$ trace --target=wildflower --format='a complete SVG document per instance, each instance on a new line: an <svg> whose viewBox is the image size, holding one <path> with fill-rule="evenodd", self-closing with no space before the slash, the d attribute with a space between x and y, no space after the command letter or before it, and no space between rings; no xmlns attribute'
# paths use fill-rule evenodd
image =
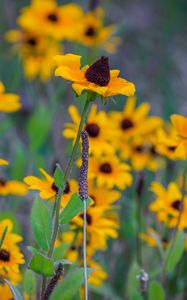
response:
<svg viewBox="0 0 187 300"><path fill-rule="evenodd" d="M0 221L0 237L2 237L5 229L6 227L7 229L6 234L3 242L3 246L4 244L12 249L16 250L17 252L19 249L20 248L16 245L19 243L24 239L19 235L15 233L11 232L13 231L13 224L11 220L9 219L2 219L4 220Z"/></svg>
<svg viewBox="0 0 187 300"><path fill-rule="evenodd" d="M0 195L3 196L13 195L20 196L25 196L27 193L27 187L24 183L14 180L7 180L2 177L0 179Z"/></svg>
<svg viewBox="0 0 187 300"><path fill-rule="evenodd" d="M97 182L98 187L105 186L108 188L112 188L115 186L123 190L124 189L132 184L132 175L128 172L130 171L130 167L128 164L120 162L120 160L115 155L112 155L108 156L102 156L97 159L93 157L90 158L89 167L89 173L88 175L89 179L96 179L96 184Z"/></svg>
<svg viewBox="0 0 187 300"><path fill-rule="evenodd" d="M56 1L52 0L45 0L45 4L43 0L33 0L30 6L23 8L22 13L18 19L18 24L24 29L35 33L40 32L41 35L45 35L50 37L54 39L61 40L65 38L71 39L75 37L76 32L76 28L79 24L81 17L82 19L83 13L81 7L73 3L67 4L60 6L57 5Z"/></svg>
<svg viewBox="0 0 187 300"><path fill-rule="evenodd" d="M8 165L10 163L8 161L0 158L0 165Z"/></svg>
<svg viewBox="0 0 187 300"><path fill-rule="evenodd" d="M177 134L180 139L176 149L176 155L177 155L183 159L187 159L187 117L185 117L181 115L172 115L171 118L172 123L177 132Z"/></svg>
<svg viewBox="0 0 187 300"><path fill-rule="evenodd" d="M78 183L77 181L73 179L69 179L66 183L63 195L61 201L61 206L64 207L65 207L71 198L74 193L78 192Z"/></svg>
<svg viewBox="0 0 187 300"><path fill-rule="evenodd" d="M7 273L12 272L18 273L19 271L19 265L24 264L25 260L24 262L23 254L20 251L7 247L4 243L2 247L0 250L0 273L2 269L6 271Z"/></svg>
<svg viewBox="0 0 187 300"><path fill-rule="evenodd" d="M95 184L94 180L89 180L88 183L88 192L90 197L93 201L93 205L92 206L107 208L109 209L111 207L111 203L112 204L119 200L121 196L121 193L118 191L113 189L109 189L104 186L99 187L95 185Z"/></svg>
<svg viewBox="0 0 187 300"><path fill-rule="evenodd" d="M157 232L153 229L152 228L148 228L146 233L140 233L140 236L139 237L144 241L151 247L156 247L158 246L158 242L160 242L162 244L163 248L166 248L168 244L168 243L167 239L163 237L162 239L161 237L158 232Z"/></svg>
<svg viewBox="0 0 187 300"><path fill-rule="evenodd" d="M89 144L90 154L94 154L94 155L98 156L102 154L110 154L114 153L114 148L111 142L113 137L114 137L116 132L114 127L107 116L107 114L103 111L97 111L96 105L92 105L90 112L88 115L86 125L84 129L88 132L89 138ZM79 123L81 118L77 109L75 106L71 105L68 109L70 115L73 123L67 123L63 132L64 137L66 138L75 140L78 130Z"/></svg>
<svg viewBox="0 0 187 300"><path fill-rule="evenodd" d="M71 54L61 55L55 57L58 66L55 72L55 76L60 76L65 79L73 82L72 87L76 94L80 96L83 91L86 90L94 92L106 98L120 94L129 96L134 95L135 91L134 84L126 80L119 77L118 76L120 72L119 70L109 70L108 57L102 57L90 66L86 65L82 69L80 64L81 56Z"/></svg>
<svg viewBox="0 0 187 300"><path fill-rule="evenodd" d="M93 273L92 271L88 280L88 284L92 284L92 285L97 287L101 287L103 282L104 281L106 280L108 276L107 274L99 263L95 261L91 260L88 263L89 268L93 268Z"/></svg>
<svg viewBox="0 0 187 300"><path fill-rule="evenodd" d="M28 176L24 178L24 182L29 186L29 190L37 190L41 192L39 194L41 198L47 200L54 199L58 190L58 189L55 185L53 177L48 174L44 169L40 168L39 169L39 170L42 174L45 177L41 179L37 177L33 176Z"/></svg>
<svg viewBox="0 0 187 300"><path fill-rule="evenodd" d="M17 111L21 108L20 97L18 95L10 93L5 93L5 88L2 82L0 80L0 112L11 113Z"/></svg>
<svg viewBox="0 0 187 300"><path fill-rule="evenodd" d="M156 213L157 219L158 221L163 223L167 225L168 227L172 228L176 226L179 218L179 214L182 208L182 214L180 220L179 228L182 229L187 227L187 198L186 196L184 197L183 206L181 201L182 199L182 195L180 190L177 184L174 182L169 183L169 184L166 189L158 182L152 182L151 187L151 191L155 194L156 198L150 205L150 210L155 213Z"/></svg>
<svg viewBox="0 0 187 300"><path fill-rule="evenodd" d="M0 284L0 300L9 300L13 299L13 296L11 291L8 285L6 284Z"/></svg>
<svg viewBox="0 0 187 300"><path fill-rule="evenodd" d="M6 35L7 40L15 45L14 51L19 54L20 60L22 61L25 75L29 80L32 80L38 76L42 81L48 80L52 74L55 64L53 57L58 54L61 50L60 51L60 46L58 42L32 32L33 33L29 32L20 30L10 30Z"/></svg>
<svg viewBox="0 0 187 300"><path fill-rule="evenodd" d="M104 10L100 7L98 8L93 10L84 15L80 22L80 26L78 27L78 31L76 36L75 37L75 41L77 41L82 44L88 47L102 48L106 51L112 53L116 52L116 49L119 44L121 40L119 37L117 37L113 36L116 30L116 25L104 26Z"/></svg>
<svg viewBox="0 0 187 300"><path fill-rule="evenodd" d="M156 129L162 126L162 122L161 118L154 116L148 116L149 111L150 109L150 105L146 102L145 102L141 104L136 109L136 98L134 97L129 97L126 103L122 112L111 112L110 114L111 118L111 122L112 122L117 125L116 126L119 132L119 142L120 142L139 135L146 135L151 133Z"/></svg>

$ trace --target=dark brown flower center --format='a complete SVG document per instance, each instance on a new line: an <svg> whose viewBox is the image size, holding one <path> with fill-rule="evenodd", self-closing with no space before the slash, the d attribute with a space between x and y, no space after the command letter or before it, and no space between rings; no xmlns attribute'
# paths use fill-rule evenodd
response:
<svg viewBox="0 0 187 300"><path fill-rule="evenodd" d="M96 35L96 31L94 27L91 26L87 28L85 32L85 35L90 37L94 37Z"/></svg>
<svg viewBox="0 0 187 300"><path fill-rule="evenodd" d="M7 250L1 249L0 252L0 260L7 262L10 260L10 254Z"/></svg>
<svg viewBox="0 0 187 300"><path fill-rule="evenodd" d="M175 200L171 205L174 209L180 211L182 207L182 204L180 200Z"/></svg>
<svg viewBox="0 0 187 300"><path fill-rule="evenodd" d="M29 44L29 45L34 47L35 45L36 47L37 42L36 38L32 38L34 37L30 38L27 40L27 44Z"/></svg>
<svg viewBox="0 0 187 300"><path fill-rule="evenodd" d="M5 186L6 184L6 180L4 178L0 178L0 186Z"/></svg>
<svg viewBox="0 0 187 300"><path fill-rule="evenodd" d="M85 128L88 133L89 136L92 137L97 137L99 135L100 129L98 125L94 123L89 123L85 126L87 127Z"/></svg>
<svg viewBox="0 0 187 300"><path fill-rule="evenodd" d="M133 121L127 118L126 118L122 120L121 125L122 130L124 130L124 131L129 129L133 127L134 125L134 123L132 122Z"/></svg>
<svg viewBox="0 0 187 300"><path fill-rule="evenodd" d="M100 170L102 173L107 173L108 174L112 172L112 168L110 164L110 163L107 162L102 164L101 163Z"/></svg>
<svg viewBox="0 0 187 300"><path fill-rule="evenodd" d="M157 155L157 154L156 150L154 146L151 146L149 151L151 151L149 152L153 155Z"/></svg>
<svg viewBox="0 0 187 300"><path fill-rule="evenodd" d="M168 146L168 150L172 151L171 152L175 151L176 147L177 146Z"/></svg>
<svg viewBox="0 0 187 300"><path fill-rule="evenodd" d="M90 214L86 213L86 221L88 225L91 225L92 221L92 218ZM82 214L84 213L80 214L80 216L83 220L84 218L84 214Z"/></svg>
<svg viewBox="0 0 187 300"><path fill-rule="evenodd" d="M136 146L134 149L135 151L139 153L143 153L144 151L144 147L139 145L140 146Z"/></svg>
<svg viewBox="0 0 187 300"><path fill-rule="evenodd" d="M98 60L88 68L85 74L85 77L89 82L94 83L102 87L103 86L107 86L110 80L110 71L109 67L108 58L106 57L102 57Z"/></svg>
<svg viewBox="0 0 187 300"><path fill-rule="evenodd" d="M70 185L68 181L67 181L65 185L64 192L64 194L68 194L70 191Z"/></svg>
<svg viewBox="0 0 187 300"><path fill-rule="evenodd" d="M55 183L54 181L51 187L56 193L58 192L58 188L55 184Z"/></svg>
<svg viewBox="0 0 187 300"><path fill-rule="evenodd" d="M54 23L58 21L58 16L54 13L52 13L48 15L47 18L49 21L54 22Z"/></svg>

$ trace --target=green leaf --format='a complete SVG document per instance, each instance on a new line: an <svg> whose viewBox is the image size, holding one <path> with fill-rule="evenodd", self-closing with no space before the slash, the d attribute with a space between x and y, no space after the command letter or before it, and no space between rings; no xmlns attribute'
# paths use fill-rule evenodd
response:
<svg viewBox="0 0 187 300"><path fill-rule="evenodd" d="M167 272L171 272L175 267L181 258L184 251L184 233L182 232L178 232L176 238L174 245L173 247L172 239L167 249L166 254L165 260L167 261L166 266L166 270Z"/></svg>
<svg viewBox="0 0 187 300"><path fill-rule="evenodd" d="M63 297L63 300L72 300L73 297L78 293L80 288L84 282L84 271L81 267L81 269L75 269L65 277L62 283L60 283L54 291L50 299L51 300L61 300ZM92 272L90 271L92 270L88 269L88 275Z"/></svg>
<svg viewBox="0 0 187 300"><path fill-rule="evenodd" d="M49 248L51 238L52 228L52 221L51 216L47 207L46 206L40 199L36 198L33 205L31 213L31 222L32 228L36 241L41 248L42 250L47 251Z"/></svg>
<svg viewBox="0 0 187 300"><path fill-rule="evenodd" d="M71 198L70 200L62 212L60 216L60 222L61 224L65 224L71 221L76 215L80 214L83 210L83 203L78 194L79 193L74 193ZM90 205L91 201L91 199L89 198L85 201L87 201L87 208Z"/></svg>
<svg viewBox="0 0 187 300"><path fill-rule="evenodd" d="M59 164L56 164L56 168L54 173L54 177L55 185L58 187L63 189L65 184L64 179L64 174Z"/></svg>
<svg viewBox="0 0 187 300"><path fill-rule="evenodd" d="M23 300L23 298L21 294L18 289L14 286L6 279L3 280L6 282L10 289L14 297L14 300Z"/></svg>
<svg viewBox="0 0 187 300"><path fill-rule="evenodd" d="M112 300L121 300L121 298L117 295L116 294L116 293L111 286L107 283L102 283L104 284L100 287L98 287L91 285L89 285L89 290L94 292L96 294L102 296L102 298L106 298Z"/></svg>
<svg viewBox="0 0 187 300"><path fill-rule="evenodd" d="M8 228L8 226L6 226L1 237L0 244L0 250L2 246L7 232Z"/></svg>
<svg viewBox="0 0 187 300"><path fill-rule="evenodd" d="M149 286L148 297L149 300L164 300L165 298L165 293L159 282L155 281L152 281Z"/></svg>
<svg viewBox="0 0 187 300"><path fill-rule="evenodd" d="M30 269L39 274L43 275L47 277L53 276L54 274L54 262L50 259L46 257L39 253L38 253L34 255L31 260L29 266Z"/></svg>
<svg viewBox="0 0 187 300"><path fill-rule="evenodd" d="M53 254L53 259L56 261L62 259L65 255L71 246L70 244L62 243L59 247L55 248Z"/></svg>
<svg viewBox="0 0 187 300"><path fill-rule="evenodd" d="M27 248L32 255L33 253L33 255L38 253L38 250L32 246L27 246Z"/></svg>
<svg viewBox="0 0 187 300"><path fill-rule="evenodd" d="M33 150L38 150L44 143L49 133L51 125L51 120L52 120L51 116L51 112L49 111L48 107L42 104L39 104L34 112L29 119L27 126L27 130L30 143L30 149Z"/></svg>
<svg viewBox="0 0 187 300"><path fill-rule="evenodd" d="M32 271L27 269L26 272L25 270L23 285L24 283L24 289L28 295L28 296L32 297L35 294L36 290L36 284L35 277Z"/></svg>

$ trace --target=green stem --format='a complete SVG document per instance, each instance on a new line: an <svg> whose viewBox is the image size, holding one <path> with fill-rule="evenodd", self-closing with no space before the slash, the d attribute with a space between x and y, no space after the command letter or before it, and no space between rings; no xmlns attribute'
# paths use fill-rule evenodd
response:
<svg viewBox="0 0 187 300"><path fill-rule="evenodd" d="M81 133L85 124L89 108L90 101L92 100L90 96L90 94L89 93L82 113L77 135L75 143L73 147L73 148L69 162L65 171L64 178L64 182L66 183L70 174L77 150L78 150ZM63 188L60 188L58 194L57 193L56 204L55 217L53 231L50 246L48 252L47 257L51 258L52 257L55 243L58 233L59 226L60 212L61 204L61 200L63 193ZM46 286L46 279L45 281L43 277L42 288L42 296Z"/></svg>
<svg viewBox="0 0 187 300"><path fill-rule="evenodd" d="M143 265L142 256L142 244L139 236L141 232L142 228L142 219L141 215L142 211L141 206L141 196L140 198L137 194L136 199L136 217L137 221L136 228L136 247L137 261L140 267L144 266Z"/></svg>

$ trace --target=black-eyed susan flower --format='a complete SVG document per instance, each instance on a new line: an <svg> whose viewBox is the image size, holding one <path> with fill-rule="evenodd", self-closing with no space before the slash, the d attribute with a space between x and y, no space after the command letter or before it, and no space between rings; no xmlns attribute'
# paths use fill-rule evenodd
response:
<svg viewBox="0 0 187 300"><path fill-rule="evenodd" d="M102 57L90 66L87 65L81 68L81 56L72 54L65 55L60 55L55 57L58 66L54 74L61 77L65 79L73 82L72 87L78 96L85 90L94 92L106 98L120 94L130 96L134 95L135 91L134 84L122 78L118 77L120 70L110 70L108 61L108 57Z"/></svg>
<svg viewBox="0 0 187 300"><path fill-rule="evenodd" d="M0 158L0 165L8 165L9 163L7 160L3 159Z"/></svg>
<svg viewBox="0 0 187 300"><path fill-rule="evenodd" d="M63 195L61 201L61 205L63 209L67 204L71 198L73 194L78 192L78 182L76 180L72 179L71 179L67 181L65 187Z"/></svg>
<svg viewBox="0 0 187 300"><path fill-rule="evenodd" d="M27 79L32 80L38 76L42 81L48 80L52 74L53 70L55 66L55 62L53 58L56 55L61 51L59 43L56 41L45 37L36 33L19 30L9 30L6 35L6 39L14 45L13 49L15 53L19 55L20 60L22 61L23 65L24 72Z"/></svg>
<svg viewBox="0 0 187 300"><path fill-rule="evenodd" d="M161 183L157 182L153 182L151 185L151 191L155 194L156 198L155 199L150 205L150 210L155 213L158 221L163 223L172 228L176 226L178 222L180 211L182 208L182 215L181 213L180 223L178 227L181 229L183 229L187 227L187 198L186 196L184 197L183 206L181 201L182 199L182 194L178 186L175 182L170 182L166 189Z"/></svg>
<svg viewBox="0 0 187 300"><path fill-rule="evenodd" d="M13 295L8 285L6 284L0 284L0 300L9 300L13 299Z"/></svg>
<svg viewBox="0 0 187 300"><path fill-rule="evenodd" d="M0 112L11 113L17 111L21 108L20 97L18 95L11 93L5 93L5 88L2 82L0 80Z"/></svg>
<svg viewBox="0 0 187 300"><path fill-rule="evenodd" d="M128 172L130 171L130 167L128 164L121 162L117 156L115 155L110 155L106 156L102 156L97 158L91 157L89 163L89 174L88 172L89 179L95 179L98 187L104 186L108 188L112 188L115 186L121 189L122 190L131 185L132 183L132 175Z"/></svg>
<svg viewBox="0 0 187 300"><path fill-rule="evenodd" d="M116 25L104 26L104 10L100 7L96 9L89 12L83 16L80 22L80 26L78 27L77 34L75 37L75 41L77 41L82 44L88 47L97 48L101 48L108 52L113 53L114 53L121 40L118 36L114 36L114 34L116 30Z"/></svg>
<svg viewBox="0 0 187 300"><path fill-rule="evenodd" d="M96 185L94 180L89 180L88 183L88 192L90 197L93 201L92 207L93 206L107 208L109 209L111 207L112 209L112 206L110 206L120 199L121 195L122 194L118 191L113 189L109 189L104 186L99 187L97 186Z"/></svg>
<svg viewBox="0 0 187 300"><path fill-rule="evenodd" d="M43 177L41 180L40 178L33 176L28 176L24 178L24 182L28 185L29 190L38 190L41 198L47 200L54 200L56 196L58 189L55 184L54 182L54 178L47 173L44 169L40 168L39 167L39 171L42 173Z"/></svg>
<svg viewBox="0 0 187 300"><path fill-rule="evenodd" d="M108 118L106 113L103 111L97 111L96 105L92 105L91 109L88 115L86 124L85 129L89 136L89 150L90 154L93 154L97 156L103 154L109 154L114 153L114 148L111 142L113 137L115 136L115 129L114 127ZM67 123L63 132L64 137L66 138L75 140L78 130L78 128L81 118L77 109L75 106L71 105L68 109L70 115L73 123Z"/></svg>
<svg viewBox="0 0 187 300"><path fill-rule="evenodd" d="M0 195L3 196L13 195L18 196L25 196L27 193L27 187L24 183L14 180L7 180L2 177L0 179Z"/></svg>
<svg viewBox="0 0 187 300"><path fill-rule="evenodd" d="M134 97L129 97L126 103L122 112L119 112L115 111L110 113L111 120L116 126L119 132L119 143L125 139L125 140L133 137L139 135L143 135L152 133L155 130L162 126L163 121L159 117L153 116L149 116L150 107L149 103L145 102L141 104L136 108L136 98Z"/></svg>
<svg viewBox="0 0 187 300"><path fill-rule="evenodd" d="M108 277L108 275L101 265L97 262L92 259L93 260L89 260L88 265L91 268L93 268L93 272L91 273L89 278L88 280L88 284L98 287L101 287L103 283Z"/></svg>
<svg viewBox="0 0 187 300"><path fill-rule="evenodd" d="M176 155L181 158L183 159L187 159L187 117L180 115L172 115L171 118L172 123L177 132L177 136L179 137L179 141L176 150Z"/></svg>
<svg viewBox="0 0 187 300"><path fill-rule="evenodd" d="M21 236L13 232L13 224L11 220L9 219L2 219L4 220L0 221L0 237L2 237L5 229L6 227L7 229L3 244L4 244L8 247L10 247L10 248L18 251L19 249L18 245L16 244L20 243L23 239Z"/></svg>
<svg viewBox="0 0 187 300"><path fill-rule="evenodd" d="M7 273L12 272L19 273L19 266L25 262L23 255L20 251L16 250L6 246L4 242L0 250L0 273L1 271L1 270L5 270Z"/></svg>
<svg viewBox="0 0 187 300"><path fill-rule="evenodd" d="M148 246L153 247L158 247L158 243L162 244L163 248L166 248L168 244L168 242L167 238L163 237L162 239L160 235L156 230L155 230L152 228L148 228L146 232L146 233L141 232L139 236L140 238L140 239L146 242Z"/></svg>
<svg viewBox="0 0 187 300"><path fill-rule="evenodd" d="M77 26L79 26L80 19L82 18L83 14L81 7L73 3L71 3L60 6L53 0L32 0L31 5L27 7L23 8L22 12L18 19L18 24L25 30L37 33L40 32L41 35L51 36L49 37L60 40L65 38L70 39L74 38Z"/></svg>

